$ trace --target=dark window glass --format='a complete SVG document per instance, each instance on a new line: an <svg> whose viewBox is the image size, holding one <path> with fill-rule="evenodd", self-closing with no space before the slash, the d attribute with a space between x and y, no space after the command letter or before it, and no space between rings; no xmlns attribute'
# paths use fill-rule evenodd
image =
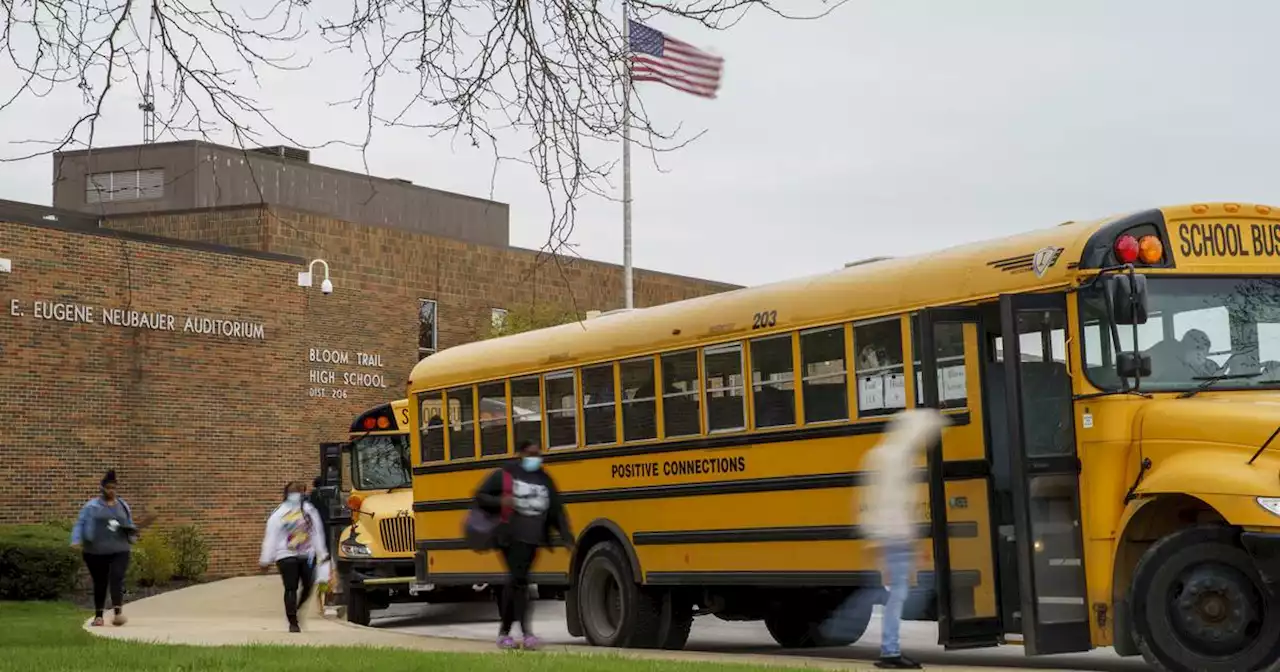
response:
<svg viewBox="0 0 1280 672"><path fill-rule="evenodd" d="M743 375L742 346L739 342L734 344L709 347L704 350L704 367L706 383L707 427L708 432L737 430L745 428L745 387Z"/></svg>
<svg viewBox="0 0 1280 672"><path fill-rule="evenodd" d="M526 440L534 441L542 446L542 407L540 391L540 380L537 376L514 379L511 382L512 411L513 430L516 447Z"/></svg>
<svg viewBox="0 0 1280 672"><path fill-rule="evenodd" d="M751 354L753 389L753 409L756 427L770 427L791 425L795 423L795 398L792 335L786 335L751 340Z"/></svg>
<svg viewBox="0 0 1280 672"><path fill-rule="evenodd" d="M624 441L639 441L657 438L655 370L653 357L621 362L620 369L623 393L622 406Z"/></svg>
<svg viewBox="0 0 1280 672"><path fill-rule="evenodd" d="M545 383L547 414L547 440L546 444L549 449L574 448L578 446L576 382L573 371L569 371L545 375Z"/></svg>
<svg viewBox="0 0 1280 672"><path fill-rule="evenodd" d="M800 336L800 343L803 372L802 379L805 419L806 424L812 423L845 420L849 419L847 376L845 358L845 331L843 327L832 327L803 332Z"/></svg>
<svg viewBox="0 0 1280 672"><path fill-rule="evenodd" d="M660 358L663 383L663 408L665 437L697 435L701 433L700 422L699 382L696 350L664 355Z"/></svg>
<svg viewBox="0 0 1280 672"><path fill-rule="evenodd" d="M854 325L855 368L857 384L858 416L873 416L890 415L906 407L905 381L900 317Z"/></svg>
<svg viewBox="0 0 1280 672"><path fill-rule="evenodd" d="M505 389L505 383L498 382L479 385L478 392L480 397L481 447L481 456L491 456L507 454L507 427Z"/></svg>
<svg viewBox="0 0 1280 672"><path fill-rule="evenodd" d="M583 402L585 421L585 445L597 445L617 443L615 416L616 416L616 397L613 364L582 368Z"/></svg>
<svg viewBox="0 0 1280 672"><path fill-rule="evenodd" d="M450 406L450 413L449 460L473 459L476 455L474 428L475 417L474 392L472 386L450 389L448 395Z"/></svg>

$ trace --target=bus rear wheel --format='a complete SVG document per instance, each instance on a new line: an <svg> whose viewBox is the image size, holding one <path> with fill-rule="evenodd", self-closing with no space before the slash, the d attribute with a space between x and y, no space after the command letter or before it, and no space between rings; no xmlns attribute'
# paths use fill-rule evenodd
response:
<svg viewBox="0 0 1280 672"><path fill-rule="evenodd" d="M1239 530L1223 526L1204 526L1185 529L1155 543L1143 556L1136 567L1130 595L1135 639L1147 663L1165 672L1241 672L1268 669L1280 654L1280 609L1269 608L1266 588L1248 556L1237 542Z"/></svg>
<svg viewBox="0 0 1280 672"><path fill-rule="evenodd" d="M593 646L645 648L666 648L678 642L681 648L688 633L671 632L671 609L664 609L664 603L671 598L661 592L638 585L634 580L630 564L622 548L616 542L603 542L590 548L583 561L579 575L576 593L584 634Z"/></svg>

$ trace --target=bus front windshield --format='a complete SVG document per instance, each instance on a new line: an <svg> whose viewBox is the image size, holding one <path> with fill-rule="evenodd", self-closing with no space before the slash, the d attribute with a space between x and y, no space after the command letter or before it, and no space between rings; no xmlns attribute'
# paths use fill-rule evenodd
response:
<svg viewBox="0 0 1280 672"><path fill-rule="evenodd" d="M1152 375L1141 379L1141 389L1149 391L1176 391L1194 389L1217 377L1212 389L1244 389L1271 388L1280 383L1280 278L1162 277L1148 275L1148 322L1136 327L1138 351L1151 357ZM1116 344L1111 336L1111 324L1100 282L1080 292L1082 344L1087 375L1093 384L1103 390L1120 390L1124 386L1115 369ZM1120 351L1134 350L1134 326L1118 326Z"/></svg>
<svg viewBox="0 0 1280 672"><path fill-rule="evenodd" d="M406 488L411 485L410 450L408 434L364 436L353 441L353 479L356 490L368 490Z"/></svg>

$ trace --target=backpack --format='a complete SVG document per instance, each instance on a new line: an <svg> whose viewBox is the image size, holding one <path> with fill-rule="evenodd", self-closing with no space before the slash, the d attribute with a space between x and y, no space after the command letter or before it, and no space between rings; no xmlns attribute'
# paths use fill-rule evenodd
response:
<svg viewBox="0 0 1280 672"><path fill-rule="evenodd" d="M473 503L463 525L463 533L468 547L477 552L482 552L492 550L498 546L499 530L510 520L511 508L504 504L497 515L493 514L482 509L477 503ZM506 469L502 470L504 499L511 496L513 488L511 475Z"/></svg>

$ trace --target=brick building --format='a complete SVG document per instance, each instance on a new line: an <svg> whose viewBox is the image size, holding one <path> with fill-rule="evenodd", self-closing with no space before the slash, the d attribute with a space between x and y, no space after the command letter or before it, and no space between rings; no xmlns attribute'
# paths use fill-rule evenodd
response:
<svg viewBox="0 0 1280 672"><path fill-rule="evenodd" d="M137 507L155 508L161 527L187 523L204 525L213 544L212 573L248 571L255 561L260 525L287 478L309 478L317 469L318 443L342 439L353 416L370 406L400 397L409 371L420 356L488 335L494 309L518 310L538 306L584 310L616 308L621 303L622 277L618 266L577 259L551 259L532 251L432 234L429 222L356 223L294 207L262 203L168 211L87 214L22 204L0 203L0 258L12 260L12 271L0 275L0 416L7 420L0 438L0 523L72 517L107 468L118 469L123 494ZM730 289L729 285L636 270L636 305L652 305ZM297 275L313 257L328 261L334 294L297 287Z"/></svg>

